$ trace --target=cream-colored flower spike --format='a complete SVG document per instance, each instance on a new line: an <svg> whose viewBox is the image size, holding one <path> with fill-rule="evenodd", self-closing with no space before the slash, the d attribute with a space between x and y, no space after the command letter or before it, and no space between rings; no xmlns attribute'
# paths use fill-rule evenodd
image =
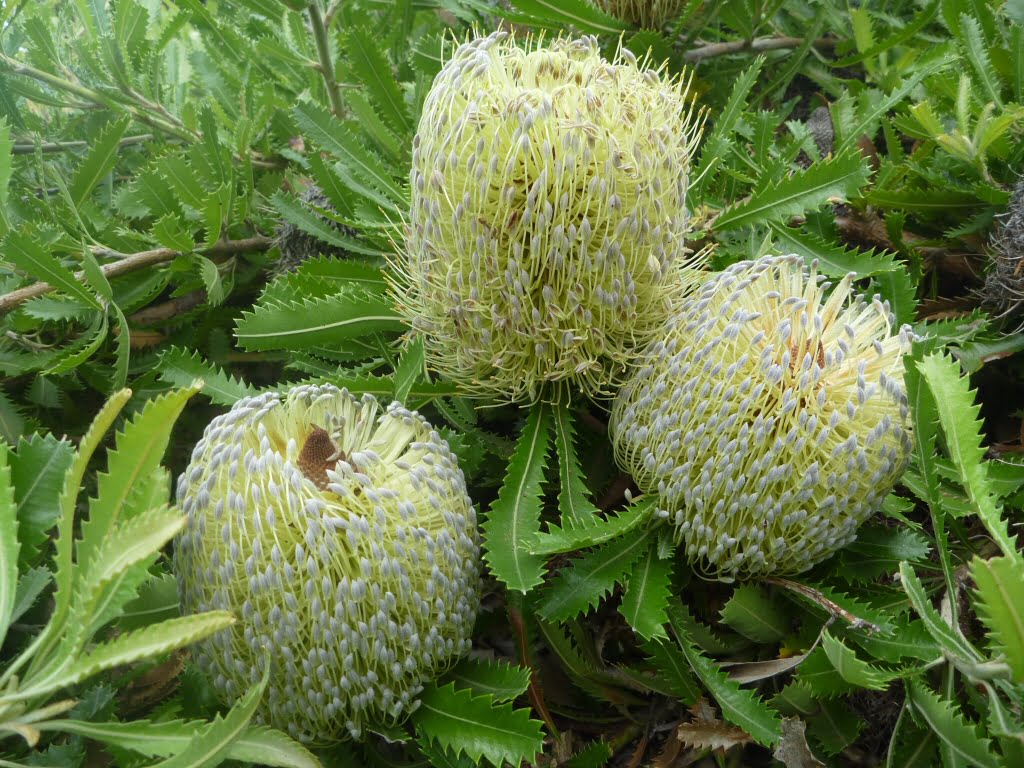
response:
<svg viewBox="0 0 1024 768"><path fill-rule="evenodd" d="M624 49L613 63L602 58L596 39L527 40L522 46L502 31L460 45L438 75L426 99L412 154L412 200L403 260L397 266L396 301L418 335L424 339L428 364L474 394L519 402L547 398L562 385L589 396L607 392L644 345L661 332L674 304L696 281L684 243L688 222L686 195L692 148L699 129L685 85L639 63Z"/></svg>
<svg viewBox="0 0 1024 768"><path fill-rule="evenodd" d="M595 5L606 13L645 29L657 29L676 18L685 4L685 0L594 0Z"/></svg>
<svg viewBox="0 0 1024 768"><path fill-rule="evenodd" d="M851 295L852 275L844 279L826 296L829 285L798 257L789 256L739 263L719 274L688 299L661 341L652 344L634 378L623 388L613 408L610 430L617 460L645 492L657 493L661 510L674 523L689 560L701 571L728 577L804 571L854 540L858 526L877 509L907 464L912 447L907 400L903 386L903 355L909 350L911 335L907 325L895 332L889 307L876 298L869 303Z"/></svg>
<svg viewBox="0 0 1024 768"><path fill-rule="evenodd" d="M239 619L235 626L194 647L194 657L226 700L241 696L271 664L269 683L257 718L307 742L324 742L395 723L416 707L421 686L468 649L479 598L479 544L475 512L466 492L463 475L446 443L420 415L393 403L384 410L370 395L360 400L331 386L298 386L282 397L274 392L244 399L208 426L178 484L178 500L189 521L176 543L174 562L184 614L219 608L233 611Z"/></svg>

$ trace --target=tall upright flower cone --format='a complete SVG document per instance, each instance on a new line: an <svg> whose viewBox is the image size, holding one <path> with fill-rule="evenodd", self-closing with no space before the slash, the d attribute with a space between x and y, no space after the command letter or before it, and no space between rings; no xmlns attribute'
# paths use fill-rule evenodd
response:
<svg viewBox="0 0 1024 768"><path fill-rule="evenodd" d="M657 29L676 18L685 5L685 0L593 0L596 6L610 15L646 29Z"/></svg>
<svg viewBox="0 0 1024 768"><path fill-rule="evenodd" d="M626 50L613 63L603 59L594 38L529 41L522 48L503 31L462 44L438 74L427 97L414 143L411 174L412 204L395 296L416 333L424 339L428 364L472 393L507 400L536 400L561 383L587 395L604 392L635 357L637 349L659 333L670 316L673 302L693 285L684 243L688 222L686 195L691 153L697 128L684 84L638 64Z"/></svg>
<svg viewBox="0 0 1024 768"><path fill-rule="evenodd" d="M852 275L843 280L826 296L827 285L795 255L738 263L709 281L688 300L661 340L651 345L639 368L613 405L610 432L618 462L645 492L653 492L684 542L687 557L700 569L726 577L803 571L851 542L860 524L877 509L906 466L912 447L903 381L903 357L912 340L907 326L894 333L889 307L876 298L869 303L851 296Z"/></svg>
<svg viewBox="0 0 1024 768"><path fill-rule="evenodd" d="M283 397L274 392L244 399L208 426L178 484L178 500L189 521L176 543L174 564L185 614L216 607L236 612L238 623L195 647L194 656L225 699L240 696L271 665L268 688L258 718L304 741L328 741L369 728L388 726L415 708L422 685L468 648L479 597L479 546L475 515L461 472L448 446L421 416L393 403L384 410L372 396L361 399L329 386L299 386Z"/></svg>

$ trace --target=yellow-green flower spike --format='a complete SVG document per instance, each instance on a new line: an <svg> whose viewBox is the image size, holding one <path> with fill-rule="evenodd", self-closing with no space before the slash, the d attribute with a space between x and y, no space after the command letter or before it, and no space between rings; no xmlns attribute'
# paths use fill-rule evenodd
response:
<svg viewBox="0 0 1024 768"><path fill-rule="evenodd" d="M614 402L610 430L617 460L645 492L656 493L662 513L674 524L696 569L718 576L739 577L804 571L854 540L858 526L877 509L906 466L912 448L907 398L903 386L903 355L909 350L911 335L907 325L894 332L894 320L887 305L876 298L868 302L851 294L853 275L847 276L827 296L828 283L797 256L764 258L731 266L689 297L662 339L650 346L637 372Z"/></svg>
<svg viewBox="0 0 1024 768"><path fill-rule="evenodd" d="M595 38L526 41L521 47L503 31L460 45L437 76L427 97L414 143L411 176L412 205L395 294L398 305L424 343L429 365L473 394L518 402L546 398L561 385L589 396L607 392L646 342L660 334L675 302L694 282L684 243L688 222L686 196L692 148L699 128L684 83L645 66L623 49L613 63L602 58Z"/></svg>
<svg viewBox="0 0 1024 768"><path fill-rule="evenodd" d="M645 29L657 29L676 18L685 5L685 0L594 0L595 5L606 13L610 15Z"/></svg>
<svg viewBox="0 0 1024 768"><path fill-rule="evenodd" d="M447 444L420 415L393 403L385 409L370 395L361 399L330 386L298 386L283 396L273 392L244 399L208 426L177 486L178 500L189 521L175 545L175 566L184 614L216 608L232 610L239 619L235 626L194 647L194 657L226 700L242 695L271 664L270 679L258 718L306 742L325 742L394 724L415 708L422 685L468 649L479 598L479 543L475 512L467 495L463 475Z"/></svg>

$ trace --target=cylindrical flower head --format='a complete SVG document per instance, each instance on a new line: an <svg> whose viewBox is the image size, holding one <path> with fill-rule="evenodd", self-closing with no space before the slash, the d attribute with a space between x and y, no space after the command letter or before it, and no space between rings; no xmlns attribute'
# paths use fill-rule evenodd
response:
<svg viewBox="0 0 1024 768"><path fill-rule="evenodd" d="M431 367L477 394L508 400L535 400L559 382L587 395L603 392L670 317L672 302L694 283L683 242L689 220L685 205L691 150L697 128L684 84L642 66L624 49L614 64L602 59L595 38L559 39L547 45L531 40L522 48L503 31L460 45L436 78L427 97L414 143L411 174L412 200L404 259L398 266L397 303L423 340Z"/></svg>
<svg viewBox="0 0 1024 768"><path fill-rule="evenodd" d="M683 8L685 0L594 0L596 6L610 15L646 29L657 29L676 18Z"/></svg>
<svg viewBox="0 0 1024 768"><path fill-rule="evenodd" d="M802 572L852 541L860 524L877 509L906 466L912 447L903 377L903 356L912 341L907 325L893 335L893 319L886 304L851 296L852 274L840 282L826 298L827 283L795 255L738 263L712 279L687 300L662 339L651 346L633 379L623 389L613 407L610 430L618 464L631 473L642 490L658 494L660 508L675 525L689 560L699 569L722 577Z"/></svg>
<svg viewBox="0 0 1024 768"><path fill-rule="evenodd" d="M423 683L468 649L479 598L479 545L475 514L461 472L447 444L420 415L393 403L384 410L370 395L360 400L331 386L298 386L282 397L274 392L244 399L208 426L177 486L178 500L189 521L175 545L175 566L184 614L216 608L234 611L238 623L194 647L194 657L226 700L242 695L271 664L269 683L258 718L306 742L322 742L392 724L414 709Z"/></svg>

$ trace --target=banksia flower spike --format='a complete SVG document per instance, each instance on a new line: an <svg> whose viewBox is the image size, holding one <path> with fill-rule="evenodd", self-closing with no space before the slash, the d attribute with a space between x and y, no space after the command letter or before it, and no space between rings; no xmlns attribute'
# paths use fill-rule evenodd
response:
<svg viewBox="0 0 1024 768"><path fill-rule="evenodd" d="M360 399L330 386L298 386L283 396L273 393L243 399L208 426L178 484L178 499L189 520L175 547L175 565L184 613L200 612L214 606L235 612L237 625L196 646L193 655L225 699L239 696L272 665L259 719L305 741L324 742L395 723L415 708L422 685L468 648L479 597L478 535L474 510L466 493L464 478L448 446L421 416L394 403L384 409L370 395Z"/></svg>
<svg viewBox="0 0 1024 768"><path fill-rule="evenodd" d="M594 0L596 6L610 15L645 29L657 29L676 18L685 4L684 0Z"/></svg>
<svg viewBox="0 0 1024 768"><path fill-rule="evenodd" d="M414 142L411 177L412 204L395 293L397 303L423 341L430 366L475 394L506 400L537 400L562 384L588 395L602 393L670 317L672 305L694 282L683 243L689 220L685 205L691 152L698 128L684 84L645 67L623 49L614 63L603 59L594 38L529 41L522 47L502 31L460 45L432 83Z"/></svg>
<svg viewBox="0 0 1024 768"><path fill-rule="evenodd" d="M912 341L908 326L893 334L893 318L886 303L850 297L853 274L842 280L826 298L827 283L796 256L772 257L736 264L709 281L687 301L662 340L651 345L633 379L623 388L613 408L610 430L617 460L645 492L657 493L661 510L675 526L689 560L700 570L727 577L800 572L853 541L859 525L877 509L907 464L912 447L903 381L903 356Z"/></svg>

